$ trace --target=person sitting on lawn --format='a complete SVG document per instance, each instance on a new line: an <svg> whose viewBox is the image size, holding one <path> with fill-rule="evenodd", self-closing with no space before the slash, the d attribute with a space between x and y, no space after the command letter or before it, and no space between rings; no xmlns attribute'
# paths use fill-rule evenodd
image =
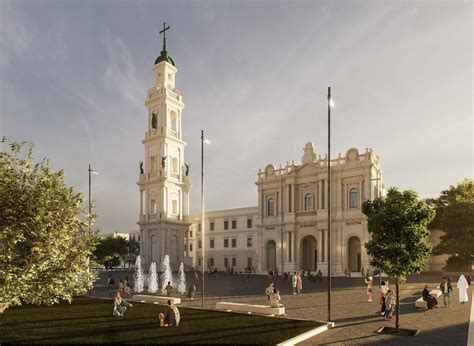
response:
<svg viewBox="0 0 474 346"><path fill-rule="evenodd" d="M429 285L425 284L422 296L424 301L427 301L427 308L430 309L437 308L437 306L436 306L438 303L437 298L431 296L428 290L428 286Z"/></svg>
<svg viewBox="0 0 474 346"><path fill-rule="evenodd" d="M173 304L171 300L168 300L168 304L165 309L164 319L164 323L168 325L169 326L179 326L180 318L180 313L177 307Z"/></svg>
<svg viewBox="0 0 474 346"><path fill-rule="evenodd" d="M128 306L132 307L133 305L125 301L121 296L120 291L117 291L115 295L114 302L113 316L123 316Z"/></svg>
<svg viewBox="0 0 474 346"><path fill-rule="evenodd" d="M165 288L167 296L167 297L171 297L172 292L173 288L171 284L171 282L168 282L167 286Z"/></svg>
<svg viewBox="0 0 474 346"><path fill-rule="evenodd" d="M159 313L159 326L161 327L165 327L169 326L165 323L165 315L163 313Z"/></svg>
<svg viewBox="0 0 474 346"><path fill-rule="evenodd" d="M281 298L277 289L275 288L274 288L272 293L271 293L269 298L270 302L270 306L274 308L280 307L284 307L283 306L282 304L279 304L279 302L281 299Z"/></svg>

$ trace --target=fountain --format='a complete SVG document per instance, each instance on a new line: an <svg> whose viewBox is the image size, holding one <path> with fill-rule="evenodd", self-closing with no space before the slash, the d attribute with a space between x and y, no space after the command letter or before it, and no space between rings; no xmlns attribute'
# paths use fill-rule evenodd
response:
<svg viewBox="0 0 474 346"><path fill-rule="evenodd" d="M152 262L150 266L149 275L148 291L149 293L153 293L157 292L158 288L158 280L156 268L156 263L154 262Z"/></svg>
<svg viewBox="0 0 474 346"><path fill-rule="evenodd" d="M186 293L186 279L184 271L184 264L181 262L179 269L178 282L178 292L183 294Z"/></svg>
<svg viewBox="0 0 474 346"><path fill-rule="evenodd" d="M141 265L141 256L139 255L138 254L135 265L134 282L134 292L139 293L143 292L144 288L144 280L143 271Z"/></svg>
<svg viewBox="0 0 474 346"><path fill-rule="evenodd" d="M161 292L165 292L165 287L167 286L168 282L172 282L170 283L173 284L171 267L170 266L170 260L169 255L165 255L165 256L162 262L161 267L162 274L160 278L161 284Z"/></svg>

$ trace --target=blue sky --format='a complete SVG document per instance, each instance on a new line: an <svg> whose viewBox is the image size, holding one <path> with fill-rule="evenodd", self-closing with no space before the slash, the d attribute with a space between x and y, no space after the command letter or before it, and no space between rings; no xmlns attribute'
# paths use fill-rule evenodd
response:
<svg viewBox="0 0 474 346"><path fill-rule="evenodd" d="M178 67L177 86L184 95L183 131L188 144L184 158L191 166L192 193L191 210L199 210L200 129L204 129L213 144L206 148L206 173L207 208L214 209L257 205L256 173L268 163L283 164L289 159L299 163L305 142L313 141L318 154L325 154L327 141L326 98L327 86L331 85L336 104L332 120L332 156L353 146L362 151L369 146L381 157L385 187L413 188L423 197L434 197L442 190L473 174L472 61L472 5L469 1L108 1L1 1L0 6L0 134L15 140L27 140L36 143L36 158L49 157L54 168L66 170L68 183L87 195L87 167L89 163L101 174L93 177L93 193L100 217L97 224L105 233L135 229L139 210L138 161L143 160L144 150L141 142L146 128L145 94L153 82L152 66L161 49L161 39L158 34L164 20L172 27L167 36L168 51Z"/></svg>

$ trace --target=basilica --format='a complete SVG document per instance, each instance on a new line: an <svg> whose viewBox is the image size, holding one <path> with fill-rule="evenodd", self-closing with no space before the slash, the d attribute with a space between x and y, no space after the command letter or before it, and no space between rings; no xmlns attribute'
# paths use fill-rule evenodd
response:
<svg viewBox="0 0 474 346"><path fill-rule="evenodd" d="M184 160L185 142L182 135L183 96L175 85L176 67L166 48L166 39L164 35L162 50L153 67L155 83L147 92L145 104L148 110L146 129L143 141L145 156L138 182L140 194L139 236L142 259L145 269L152 262L161 263L165 255L169 255L173 270L177 270L182 261L187 268L216 268L220 270L233 267L235 271L243 271L250 268L258 274L272 269L277 271L320 270L326 275L328 269L328 259L331 255L331 274L342 275L345 271L358 272L363 268L369 268L369 259L363 244L369 240L366 221L361 209L363 201L384 195L380 158L369 147L361 151L353 147L329 162L327 156L319 154L313 143L309 142L304 145L300 160L287 162L278 166L268 164L257 172L255 184L259 187L255 206L206 212L203 226L200 215L189 215L189 195L191 186ZM332 209L332 253L328 255L328 207ZM331 164L331 206L328 205L328 164ZM205 233L205 244L202 243L202 227ZM203 245L205 252L204 261L201 255Z"/></svg>

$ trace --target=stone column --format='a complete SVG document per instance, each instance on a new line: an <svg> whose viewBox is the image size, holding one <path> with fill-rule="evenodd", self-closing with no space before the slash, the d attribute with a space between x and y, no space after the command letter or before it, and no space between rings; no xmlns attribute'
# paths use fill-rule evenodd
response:
<svg viewBox="0 0 474 346"><path fill-rule="evenodd" d="M140 220L142 215L143 217L143 190L140 190Z"/></svg>
<svg viewBox="0 0 474 346"><path fill-rule="evenodd" d="M261 273L263 270L262 255L263 251L262 236L262 230L261 227L258 231L258 235L257 240L258 238L257 248L261 250L259 252L258 250L257 271L257 272Z"/></svg>

